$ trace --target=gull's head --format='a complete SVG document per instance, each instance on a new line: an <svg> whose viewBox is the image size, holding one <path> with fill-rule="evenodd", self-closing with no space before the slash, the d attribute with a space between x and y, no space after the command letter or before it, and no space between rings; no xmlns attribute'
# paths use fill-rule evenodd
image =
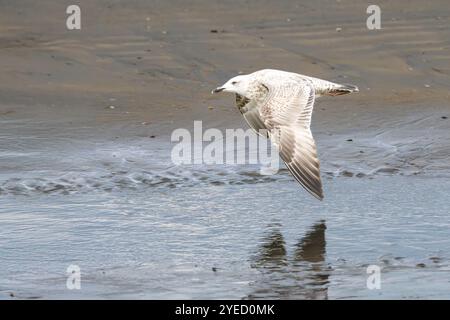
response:
<svg viewBox="0 0 450 320"><path fill-rule="evenodd" d="M223 85L213 90L212 93L227 92L235 93L244 96L248 95L247 94L250 82L250 79L248 75L239 75L229 80Z"/></svg>

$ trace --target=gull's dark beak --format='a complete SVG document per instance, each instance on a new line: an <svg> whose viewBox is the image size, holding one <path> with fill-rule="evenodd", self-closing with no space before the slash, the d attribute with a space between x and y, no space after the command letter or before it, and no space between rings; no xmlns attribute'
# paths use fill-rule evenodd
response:
<svg viewBox="0 0 450 320"><path fill-rule="evenodd" d="M226 88L220 87L217 88L212 91L212 94L221 92Z"/></svg>

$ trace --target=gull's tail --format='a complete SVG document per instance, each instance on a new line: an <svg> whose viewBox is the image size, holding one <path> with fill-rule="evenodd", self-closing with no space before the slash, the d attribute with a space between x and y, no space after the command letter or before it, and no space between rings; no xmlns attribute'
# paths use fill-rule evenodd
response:
<svg viewBox="0 0 450 320"><path fill-rule="evenodd" d="M359 92L359 91L358 87L350 84L341 84L334 86L326 93L331 96L335 96L347 94L352 93Z"/></svg>
<svg viewBox="0 0 450 320"><path fill-rule="evenodd" d="M316 97L325 95L336 96L341 95L358 92L359 90L357 86L349 84L340 84L316 78L311 77L307 77L313 85L315 89Z"/></svg>

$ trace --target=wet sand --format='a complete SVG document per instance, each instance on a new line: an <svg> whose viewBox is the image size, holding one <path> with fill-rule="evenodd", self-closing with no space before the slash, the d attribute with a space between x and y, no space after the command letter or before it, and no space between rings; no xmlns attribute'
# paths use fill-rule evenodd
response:
<svg viewBox="0 0 450 320"><path fill-rule="evenodd" d="M17 231L10 242L5 227L0 226L2 255L10 258L0 266L7 270L0 290L7 299L10 290L23 297L54 298L68 293L42 283L62 271L58 269L74 259L62 254L66 247L54 248L57 256L52 264L52 239L44 237L45 230L63 234L71 227L63 223L64 213L78 210L96 217L93 233L81 228L92 240L107 231L108 224L103 225L97 211L112 198L127 197L119 206L104 210L113 217L125 213L132 217L147 205L141 197L155 192L169 194L168 208L181 199L169 195L174 190L199 200L185 213L184 219L224 202L220 193L213 199L205 199L204 194L224 189L231 194L253 196L253 188L269 190L280 185L296 192L295 196L284 195L289 218L256 228L251 241L263 248L265 242L283 243L279 235L290 231L300 238L308 237L308 229L323 231L322 218L329 231L338 226L351 235L359 230L342 222L334 213L340 212L343 219L350 219L355 212L368 212L355 193L355 188L368 189L367 194L359 194L367 205L389 222L417 207L402 200L412 193L423 194L430 203L423 213L439 217L441 224L422 225L420 210L406 230L396 229L405 239L396 256L409 260L396 279L401 283L382 297L425 298L433 295L431 284L438 282L439 272L448 270L449 242L439 235L434 247L410 251L404 248L417 241L409 232L440 233L449 221L443 210L449 189L444 180L450 176L450 7L446 1L409 1L406 7L402 2L378 1L382 11L382 30L372 31L365 27L367 3L356 4L352 1L287 1L281 6L275 1L135 1L79 1L82 11L82 31L69 31L65 28L66 2L45 1L0 2L0 195L3 206L0 224ZM236 74L251 72L263 68L277 68L359 86L360 94L322 99L315 104L312 127L318 146L326 190L325 209L312 202L285 171L276 176L260 176L253 166L221 167L196 166L176 167L170 166L170 133L177 128L193 129L193 120L202 120L204 128L248 128L233 104L233 96L211 96L210 90ZM296 270L283 268L271 285L267 285L264 253L256 259L254 252L262 249L243 247L230 236L221 249L202 266L208 270L215 266L214 258L228 251L238 251L239 260L229 259L222 262L230 268L238 261L248 261L251 273L231 272L224 279L245 277L235 297L260 298L276 296L280 278L296 287ZM126 274L155 255L163 259L154 267L161 272L169 265L177 270L187 261L165 263L163 247L136 256L131 264L114 248L106 246L107 255L93 259L88 269L95 273L104 260L117 255L116 267L128 270L117 274L123 284L99 290L92 281L93 291L83 291L87 297L114 297L123 286L140 281L127 278ZM30 285L14 277L15 269L24 274L34 264L23 257L21 269L13 258L21 251L32 252L35 240L23 234L28 219L42 225L42 234L36 234L48 252L34 258L53 265L45 277L34 276ZM280 298L344 298L356 288L321 278L322 271L310 267L306 258L307 273L320 278L321 286L334 291L334 295L306 291L280 290ZM176 298L175 289L182 286L182 273L168 271L166 283L131 289L129 297ZM392 253L388 246L368 256L362 250L355 250L352 265L356 272L342 271L345 279L350 279L367 263ZM171 210L150 203L150 211L160 216L145 230L130 229L138 232L133 241L145 241L143 234L156 225L163 229ZM434 255L436 250L440 259L439 271L425 269L430 287L416 278L416 265ZM330 256L344 252L347 244L332 235L321 258L326 266L337 266ZM197 246L207 244L199 241L182 249L192 252L192 261L208 254L208 247L197 251ZM199 298L206 285L194 287L178 296ZM397 197L388 197L383 182L403 189ZM394 231L387 228L385 232L369 240L370 246L389 237ZM308 224L301 222L306 213L292 214L298 206L316 218ZM449 298L448 282L437 289L436 297ZM374 298L374 293L362 288L356 297ZM59 228L53 229L40 220L52 217ZM254 224L261 218L253 213L247 224ZM228 297L214 286L215 298ZM241 216L251 215L244 209L235 207ZM298 226L298 232L285 230L288 225ZM296 257L303 254L290 253L288 245L286 257ZM251 204L262 210L256 198ZM264 278L259 283L253 271ZM18 211L26 217L16 220ZM154 235L148 239L157 242L158 236ZM121 223L135 223L124 218ZM23 205L28 201L36 207Z"/></svg>
<svg viewBox="0 0 450 320"><path fill-rule="evenodd" d="M330 174L359 174L388 173L419 174L433 172L442 175L448 171L449 98L450 52L449 8L445 1L433 1L431 5L423 5L418 0L406 6L382 0L382 30L370 31L365 26L365 4L355 4L349 1L318 1L307 4L289 2L282 6L267 1L263 6L251 1L244 5L232 2L172 1L133 1L123 4L114 1L82 2L82 31L68 31L65 27L65 4L42 1L38 4L30 1L22 5L4 3L2 7L0 30L0 94L1 98L0 115L3 121L43 122L62 131L80 126L95 129L100 128L105 138L143 136L153 136L166 142L172 130L179 127L191 128L194 120L203 120L205 127L234 128L247 126L235 110L232 96L211 96L209 90L239 72L249 72L264 68L279 68L337 81L357 84L362 91L357 95L323 99L316 104L312 129L318 143L324 171Z"/></svg>

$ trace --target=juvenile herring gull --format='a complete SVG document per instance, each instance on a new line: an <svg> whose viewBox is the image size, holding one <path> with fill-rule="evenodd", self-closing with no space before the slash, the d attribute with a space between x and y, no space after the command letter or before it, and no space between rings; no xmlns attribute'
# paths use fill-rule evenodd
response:
<svg viewBox="0 0 450 320"><path fill-rule="evenodd" d="M294 73L276 70L266 69L246 75L239 75L229 80L222 86L215 89L212 93L225 92L235 93L237 107L251 128L261 135L268 137L278 149L280 156L290 172L301 185L310 193L319 200L323 200L323 193L320 175L320 166L314 140L310 130L311 117L315 98L324 95L334 96L358 92L358 88L352 85L335 83Z"/></svg>

